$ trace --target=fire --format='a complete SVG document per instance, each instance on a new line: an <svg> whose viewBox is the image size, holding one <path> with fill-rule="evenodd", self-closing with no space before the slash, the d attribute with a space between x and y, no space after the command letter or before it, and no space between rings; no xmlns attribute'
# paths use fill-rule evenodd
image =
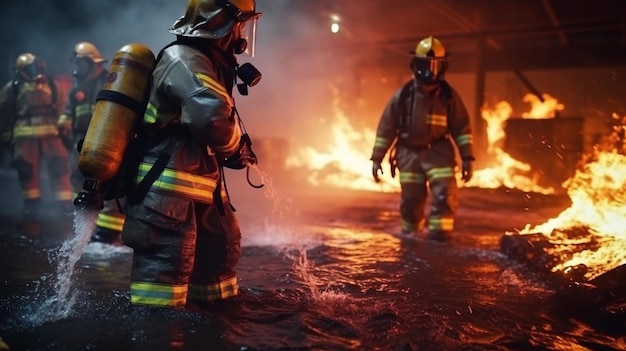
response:
<svg viewBox="0 0 626 351"><path fill-rule="evenodd" d="M400 188L399 183L390 176L388 168L384 170L380 183L375 183L371 174L372 164L370 160L370 154L375 137L375 131L367 128L361 131L355 130L339 105L338 95L335 90L335 97L333 102L334 122L331 126L332 143L328 147L326 152L321 152L310 146L304 147L298 150L285 161L288 168L305 168L309 170L310 174L307 180L312 185L317 186L324 185L347 189L389 192L398 192Z"/></svg>
<svg viewBox="0 0 626 351"><path fill-rule="evenodd" d="M306 168L311 172L307 180L311 185L318 186L324 185L348 189L390 192L400 192L400 183L391 177L389 169L383 165L384 171L379 184L372 181L370 154L375 136L375 131L371 129L356 130L351 124L349 119L339 106L338 94L334 88L333 112L335 120L331 126L332 141L323 152L309 146L301 148L285 160L288 168ZM465 184L459 182L460 186L469 187L494 188L503 187L547 194L555 192L552 188L545 188L537 185L537 179L527 175L531 170L531 166L512 157L500 148L505 137L504 124L511 115L513 108L506 102L499 102L493 110L486 107L481 110L482 118L487 122L488 151L491 167L475 171L472 180ZM524 101L531 103L531 111L522 115L537 119L542 115L546 118L554 117L556 111L563 109L563 105L548 94L543 95L543 101L530 94L524 97Z"/></svg>
<svg viewBox="0 0 626 351"><path fill-rule="evenodd" d="M589 269L584 278L591 279L626 262L626 206L626 145L624 137L626 133L626 117L623 117L621 125L615 127L613 133L602 143L596 146L592 152L584 157L574 176L564 183L571 201L571 206L555 217L542 224L532 227L528 224L519 234L541 233L547 236L552 243L558 244L553 251L547 253L559 256L563 261L551 269L555 272L584 263ZM571 245L580 245L596 241L597 250L586 250L572 253ZM589 234L584 237L570 238L566 233L582 229Z"/></svg>
<svg viewBox="0 0 626 351"><path fill-rule="evenodd" d="M509 103L505 101L501 101L492 109L485 105L481 110L481 116L486 123L486 131L488 142L487 155L489 159L490 167L475 171L473 178L467 183L460 183L465 187L496 188L503 187L521 190L527 192L535 192L549 194L554 192L554 188L538 186L536 177L526 176L531 170L531 166L514 158L503 150L501 146L506 136L504 125L511 115L513 110ZM525 118L551 118L555 116L557 110L561 110L565 107L548 94L543 94L543 102L533 94L527 94L522 101L531 103L531 111L521 115Z"/></svg>
<svg viewBox="0 0 626 351"><path fill-rule="evenodd" d="M532 118L539 119L552 118L556 117L557 111L561 111L564 109L564 105L558 102L559 101L548 94L542 94L543 102L534 94L529 93L523 97L523 101L531 104L531 112L523 113L522 116L524 118Z"/></svg>

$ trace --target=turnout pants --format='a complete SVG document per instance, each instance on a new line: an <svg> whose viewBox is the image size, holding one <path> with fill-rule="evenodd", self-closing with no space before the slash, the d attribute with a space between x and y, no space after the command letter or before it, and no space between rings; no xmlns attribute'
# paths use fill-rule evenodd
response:
<svg viewBox="0 0 626 351"><path fill-rule="evenodd" d="M438 234L450 234L454 228L454 218L458 203L458 190L454 171L455 163L454 149L450 141L446 140L429 146L417 147L398 146L397 155L397 162L399 171L401 188L401 203L400 208L403 231L421 233L427 227L429 233ZM430 195L430 207L426 218L426 205Z"/></svg>
<svg viewBox="0 0 626 351"><path fill-rule="evenodd" d="M126 219L122 234L123 243L132 248L134 252L131 275L131 303L164 306L183 306L187 301L202 302L229 298L238 294L238 287L235 267L240 257L241 229L233 211L228 203L224 203L224 214L219 213L217 205L197 202L173 195L168 195L151 190L141 204L126 204Z"/></svg>

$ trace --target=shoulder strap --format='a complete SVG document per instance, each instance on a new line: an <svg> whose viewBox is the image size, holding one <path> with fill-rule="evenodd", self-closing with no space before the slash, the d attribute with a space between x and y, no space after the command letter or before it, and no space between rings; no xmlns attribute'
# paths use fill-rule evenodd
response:
<svg viewBox="0 0 626 351"><path fill-rule="evenodd" d="M400 92L399 101L401 104L402 109L399 118L400 116L399 126L400 130L407 130L410 117L409 114L413 111L408 111L407 108L406 100L410 98L411 100L409 106L413 107L414 99L413 84L413 80L409 80L409 81L405 83Z"/></svg>

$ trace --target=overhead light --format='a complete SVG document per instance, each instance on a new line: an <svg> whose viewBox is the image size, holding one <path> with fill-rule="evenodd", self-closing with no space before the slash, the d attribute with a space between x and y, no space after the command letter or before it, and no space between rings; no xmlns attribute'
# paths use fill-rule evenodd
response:
<svg viewBox="0 0 626 351"><path fill-rule="evenodd" d="M331 22L330 25L330 29L333 34L338 33L340 29L340 17L336 14L331 14L330 17Z"/></svg>

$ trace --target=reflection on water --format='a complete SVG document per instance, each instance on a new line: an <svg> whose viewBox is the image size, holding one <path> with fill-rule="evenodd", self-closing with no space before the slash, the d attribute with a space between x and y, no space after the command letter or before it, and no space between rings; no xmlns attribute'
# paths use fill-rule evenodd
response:
<svg viewBox="0 0 626 351"><path fill-rule="evenodd" d="M397 205L396 197L365 194L314 200L317 205L277 222L273 216L242 221L244 246L239 267L241 295L232 300L217 302L209 309L194 307L167 309L130 306L128 290L132 249L96 244L84 245L72 282L74 303L63 317L34 323L28 318L33 301L41 303L50 297L41 286L52 287L58 274L48 261L48 252L62 252L71 224L42 223L35 235L16 223L7 222L0 229L2 234L0 267L3 271L0 335L12 349L53 350L87 349L92 350L279 350L512 350L545 349L555 350L588 349L617 350L626 348L623 336L595 328L575 319L561 318L551 311L549 299L553 291L530 273L497 251L497 239L516 219L504 208L497 209L508 219L508 223L483 217L480 231L471 208L460 214L460 228L456 241L445 244L401 240L392 235L399 220L391 209ZM242 219L258 207L251 202L252 209L241 206L238 211ZM519 223L528 222L527 218L519 217Z"/></svg>

